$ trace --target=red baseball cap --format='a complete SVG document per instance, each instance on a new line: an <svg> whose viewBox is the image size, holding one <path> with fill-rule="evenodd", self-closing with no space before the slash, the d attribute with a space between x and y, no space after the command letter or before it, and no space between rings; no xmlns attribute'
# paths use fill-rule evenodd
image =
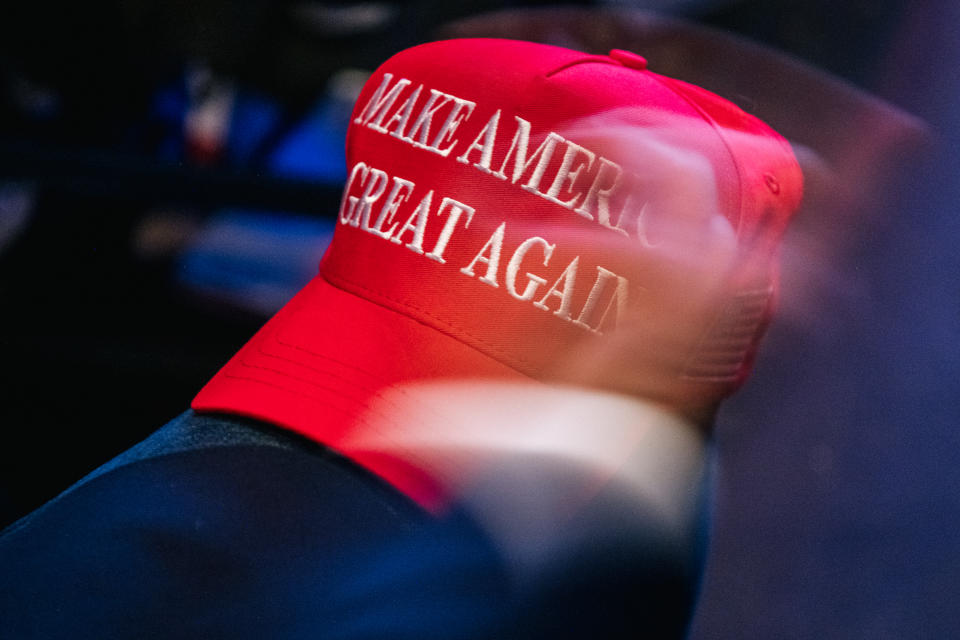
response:
<svg viewBox="0 0 960 640"><path fill-rule="evenodd" d="M700 88L650 72L643 57L621 50L601 57L547 45L497 39L465 39L424 44L394 55L370 77L356 104L346 140L348 174L335 235L316 276L224 366L191 403L194 410L244 415L284 427L333 447L386 477L397 476L387 468L402 463L348 450L356 430L387 429L402 417L381 401L385 391L414 381L478 379L570 382L666 402L694 394L720 398L744 380L768 317L776 281L775 254L782 232L801 198L802 176L788 144L769 127L727 101ZM666 346L643 329L652 317L667 328L684 324L690 281L673 279L677 272L711 253L715 243L736 245L736 253L695 273L733 284L698 322L693 339ZM583 355L606 344L624 355L620 366L581 367ZM651 373L664 359L643 356L666 348L680 365Z"/></svg>

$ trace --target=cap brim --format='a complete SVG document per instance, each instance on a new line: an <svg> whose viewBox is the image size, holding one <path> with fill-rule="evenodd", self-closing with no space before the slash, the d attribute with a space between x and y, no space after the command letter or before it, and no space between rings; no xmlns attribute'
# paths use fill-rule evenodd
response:
<svg viewBox="0 0 960 640"><path fill-rule="evenodd" d="M284 427L337 449L355 438L359 429L387 429L400 418L381 402L385 391L399 385L438 379L475 379L530 382L530 378L446 334L399 313L337 288L318 275L266 324L202 389L191 405L194 410L246 416Z"/></svg>

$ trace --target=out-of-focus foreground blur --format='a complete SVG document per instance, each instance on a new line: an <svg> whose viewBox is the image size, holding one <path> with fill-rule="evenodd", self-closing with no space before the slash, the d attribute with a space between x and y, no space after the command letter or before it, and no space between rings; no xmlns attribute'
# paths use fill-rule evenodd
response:
<svg viewBox="0 0 960 640"><path fill-rule="evenodd" d="M960 567L960 304L957 200L960 164L960 6L948 1L669 0L586 2L555 8L540 2L337 2L120 1L64 4L37 0L8 3L0 20L0 425L0 526L17 519L185 409L197 390L262 323L311 277L332 231L344 176L343 136L353 99L369 72L396 50L439 37L492 36L533 40L598 52L628 48L646 57L652 70L709 88L770 123L794 144L807 178L806 201L784 244L780 308L749 384L722 407L715 434L710 543L702 592L691 632L693 638L944 638L960 630L956 591Z"/></svg>

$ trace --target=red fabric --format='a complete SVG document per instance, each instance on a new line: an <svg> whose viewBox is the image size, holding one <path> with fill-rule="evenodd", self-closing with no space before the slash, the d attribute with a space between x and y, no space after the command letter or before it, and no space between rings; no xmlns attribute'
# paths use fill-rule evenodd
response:
<svg viewBox="0 0 960 640"><path fill-rule="evenodd" d="M652 276L665 269L656 250L644 245L675 226L699 234L704 212L692 211L689 220L676 220L674 198L702 190L744 243L761 250L750 255L761 267L750 272L770 281L770 259L788 218L799 203L802 177L787 144L767 127L729 103L702 90L608 58L538 44L497 40L460 40L422 45L396 55L375 72L359 97L347 138L347 165L353 176L346 186L337 230L316 278L251 340L195 398L193 409L244 414L283 426L340 449L352 429L387 429L396 416L365 413L377 392L397 383L430 378L568 379L569 354L606 338L616 319L618 300L651 305ZM509 150L522 125L529 122L528 159L553 135L554 147L539 184L531 179L539 157L513 181ZM417 474L399 471L409 462L367 458L366 464L399 484ZM610 188L618 170L630 185L609 194L610 222L601 225L597 194ZM509 264L516 254L515 293L521 295L532 275L543 280L529 300L522 300L508 292ZM641 388L647 371L638 366L636 379L596 380L597 386L626 390ZM419 478L404 488L422 501L432 500L428 479ZM723 388L734 386L746 373L749 357L736 370L724 371ZM650 204L639 227L638 205L624 206L631 191ZM495 141L488 149L484 135L499 109ZM496 248L500 259L492 281L484 282ZM415 131L417 119L431 104L438 109ZM374 106L399 85L395 100L385 99L379 118ZM444 123L462 119L443 136ZM425 222L420 239L414 222ZM363 215L364 196L373 203ZM544 297L553 284L558 295Z"/></svg>

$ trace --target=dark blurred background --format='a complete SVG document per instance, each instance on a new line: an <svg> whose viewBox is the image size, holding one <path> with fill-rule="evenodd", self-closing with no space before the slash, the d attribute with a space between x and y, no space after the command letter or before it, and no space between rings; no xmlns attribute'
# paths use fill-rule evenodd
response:
<svg viewBox="0 0 960 640"><path fill-rule="evenodd" d="M694 638L943 638L960 636L960 533L960 313L957 203L960 136L960 8L949 0L833 1L825 0L666 0L570 3L559 9L542 2L300 2L197 0L64 3L37 0L5 4L0 30L0 527L23 515L185 409L196 390L312 274L330 234L344 174L343 137L352 100L367 74L399 48L449 35L492 35L533 39L589 49L630 48L649 58L651 69L704 85L771 122L795 144L807 174L808 200L785 246L782 307L751 383L723 409L717 426L711 543L701 598L691 632Z"/></svg>

